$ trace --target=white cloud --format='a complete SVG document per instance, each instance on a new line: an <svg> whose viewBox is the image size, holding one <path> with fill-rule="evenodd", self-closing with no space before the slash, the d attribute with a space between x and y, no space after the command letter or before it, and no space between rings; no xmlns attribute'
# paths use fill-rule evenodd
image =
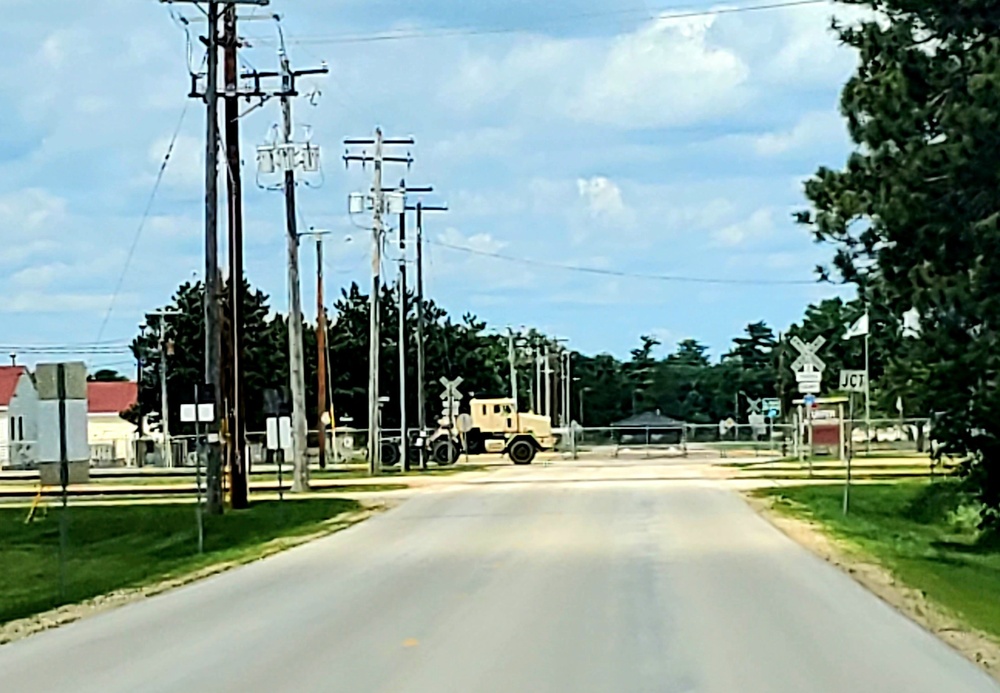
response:
<svg viewBox="0 0 1000 693"><path fill-rule="evenodd" d="M584 202L587 212L591 219L595 219L608 224L618 224L630 226L635 222L635 216L634 211L627 207L624 201L620 187L605 176L595 176L588 179L577 179L577 188L579 196Z"/></svg>
<svg viewBox="0 0 1000 693"><path fill-rule="evenodd" d="M205 174L203 153L204 145L202 141L191 135L179 135L174 144L163 180L164 184L184 188L200 188L204 183ZM148 148L147 159L154 171L158 170L168 150L172 136L164 136L156 139ZM148 180L150 184L155 180L155 173L150 173Z"/></svg>
<svg viewBox="0 0 1000 693"><path fill-rule="evenodd" d="M628 127L659 127L689 124L727 111L745 100L748 95L741 88L748 78L749 68L735 53L709 42L708 33L714 18L687 21L659 17L636 32L617 39L597 70L585 80L580 94L570 110L571 115L591 122Z"/></svg>
<svg viewBox="0 0 1000 693"><path fill-rule="evenodd" d="M791 151L806 152L813 146L826 144L832 140L846 142L846 128L845 121L835 110L807 112L790 130L768 133L753 138L753 146L756 153L762 156L776 156Z"/></svg>
<svg viewBox="0 0 1000 693"><path fill-rule="evenodd" d="M41 188L29 188L0 196L0 239L13 241L55 235L66 217L67 201Z"/></svg>
<svg viewBox="0 0 1000 693"><path fill-rule="evenodd" d="M426 150L421 152L421 160L430 159L446 161L450 164L471 161L481 161L485 159L505 158L506 153L520 141L521 134L517 129L506 127L484 127L463 132L432 143Z"/></svg>
<svg viewBox="0 0 1000 693"><path fill-rule="evenodd" d="M65 276L70 269L67 264L59 262L26 267L16 272L9 278L9 282L13 285L21 287L37 289L45 288L61 277Z"/></svg>
<svg viewBox="0 0 1000 693"><path fill-rule="evenodd" d="M438 241L443 244L467 249L478 252L495 253L504 248L506 244L495 239L488 233L478 233L468 236L464 235L457 229L453 227L449 227L443 232L438 234Z"/></svg>
<svg viewBox="0 0 1000 693"><path fill-rule="evenodd" d="M111 295L62 293L55 293L33 290L6 295L0 303L0 313L19 313L26 314L49 313L101 313L106 311L111 301ZM136 295L118 295L116 303L116 308L134 308L137 301Z"/></svg>
<svg viewBox="0 0 1000 693"><path fill-rule="evenodd" d="M729 225L715 231L712 236L716 245L725 246L736 246L744 244L749 241L759 239L772 233L774 229L773 209L765 208L756 210L746 219Z"/></svg>

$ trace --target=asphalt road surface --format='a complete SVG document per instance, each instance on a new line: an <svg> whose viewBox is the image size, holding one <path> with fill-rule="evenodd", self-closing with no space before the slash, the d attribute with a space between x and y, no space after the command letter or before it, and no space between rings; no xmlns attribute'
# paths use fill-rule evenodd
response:
<svg viewBox="0 0 1000 693"><path fill-rule="evenodd" d="M836 570L804 551L752 512L737 495L696 477L698 471L681 466L616 465L612 467L555 465L504 469L473 483L423 491L394 510L331 537L208 580L0 648L0 689L13 692L142 693L325 691L368 693L691 693L968 693L1000 690L985 674Z"/></svg>

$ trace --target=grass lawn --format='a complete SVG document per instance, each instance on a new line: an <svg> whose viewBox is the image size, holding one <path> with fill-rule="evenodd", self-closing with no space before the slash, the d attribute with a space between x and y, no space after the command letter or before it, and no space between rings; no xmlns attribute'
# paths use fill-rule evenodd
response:
<svg viewBox="0 0 1000 693"><path fill-rule="evenodd" d="M192 506L166 505L86 506L69 508L65 593L60 596L58 560L60 508L54 504L31 524L25 524L26 509L0 508L0 623L38 613L64 604L77 602L126 587L138 587L226 561L245 560L261 555L267 543L277 538L301 536L329 528L345 513L359 509L359 503L344 499L312 499L277 502L258 502L246 511L229 511L221 517L205 517L205 553L198 556L195 511Z"/></svg>
<svg viewBox="0 0 1000 693"><path fill-rule="evenodd" d="M985 540L975 527L978 519L975 507L952 479L932 483L907 481L888 484L866 484L852 487L850 515L842 515L842 486L807 486L760 490L756 495L775 498L775 509L790 515L816 520L826 526L833 535L857 547L889 569L904 583L923 592L933 601L953 612L968 624L1000 638L1000 542Z"/></svg>

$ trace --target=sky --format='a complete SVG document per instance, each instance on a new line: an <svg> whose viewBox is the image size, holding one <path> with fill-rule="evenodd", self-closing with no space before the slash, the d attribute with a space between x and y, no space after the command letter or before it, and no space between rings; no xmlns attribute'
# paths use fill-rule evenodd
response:
<svg viewBox="0 0 1000 693"><path fill-rule="evenodd" d="M565 0L559 3L489 0L472 3L355 0L315 3L274 0L268 9L242 9L243 69L276 69L278 12L293 68L329 65L329 76L302 79L294 110L297 137L322 147L322 174L304 175L298 190L300 230L325 229L327 297L353 282L370 284L370 220L347 215L347 194L371 186L371 169L343 166L344 138L371 136L378 125L390 136L413 136L413 166L387 165L385 182L435 186L423 200L450 208L425 218L426 294L454 314L474 313L496 328L529 326L566 339L575 350L626 355L644 333L660 338L667 354L680 339L697 338L721 356L747 323L763 319L779 331L800 318L806 305L847 290L809 282L833 254L792 221L792 212L806 207L801 183L821 165L840 167L851 149L837 100L858 59L829 30L831 16L856 20L857 11L831 4L673 19L670 14L749 4L661 0ZM145 312L163 306L179 284L202 276L204 107L188 96L189 69L200 70L204 27L194 5L125 0L62 3L59 14L33 0L5 0L0 49L0 346L106 344L89 364L129 370L129 356L117 350L134 336ZM254 149L272 137L280 111L273 100L242 118L246 270L250 281L270 294L275 310L286 309L284 200L273 177L257 175ZM566 270L545 263L638 274L762 282L755 284L692 283ZM314 245L305 242L302 250L303 303L310 318L314 313ZM390 232L383 275L394 279L400 255ZM174 151L154 197L157 173L176 131ZM22 352L20 363L49 357Z"/></svg>

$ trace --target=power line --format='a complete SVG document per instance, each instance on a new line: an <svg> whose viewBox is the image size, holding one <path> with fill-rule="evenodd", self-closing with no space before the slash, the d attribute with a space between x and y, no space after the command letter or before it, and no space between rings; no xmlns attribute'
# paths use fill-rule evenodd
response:
<svg viewBox="0 0 1000 693"><path fill-rule="evenodd" d="M426 242L437 246L471 254L527 265L600 275L682 283L724 285L759 285L763 286L784 285L816 285L814 280L781 280L720 278L646 273L572 265L530 258L519 257L436 241L427 240Z"/></svg>
<svg viewBox="0 0 1000 693"><path fill-rule="evenodd" d="M432 29L388 32L359 35L342 34L338 35L304 37L289 39L288 43L302 45L367 43L421 39L504 34L528 32L547 26L572 23L581 19L604 18L614 16L625 16L633 14L649 14L649 8L635 8L623 10L574 14L547 21L533 27L500 27L484 28L468 27L452 29ZM666 12L657 15L655 19L684 19L809 6L813 5L828 4L828 0L786 0L786 1L755 5L695 11ZM272 39L261 37L254 40L266 42Z"/></svg>
<svg viewBox="0 0 1000 693"><path fill-rule="evenodd" d="M126 258L125 264L119 277L106 313L99 329L96 341L100 341L111 315L139 241L149 216L156 196L168 164L181 131L189 106L190 101L185 101L185 103L162 162L159 169L142 217L135 233Z"/></svg>

